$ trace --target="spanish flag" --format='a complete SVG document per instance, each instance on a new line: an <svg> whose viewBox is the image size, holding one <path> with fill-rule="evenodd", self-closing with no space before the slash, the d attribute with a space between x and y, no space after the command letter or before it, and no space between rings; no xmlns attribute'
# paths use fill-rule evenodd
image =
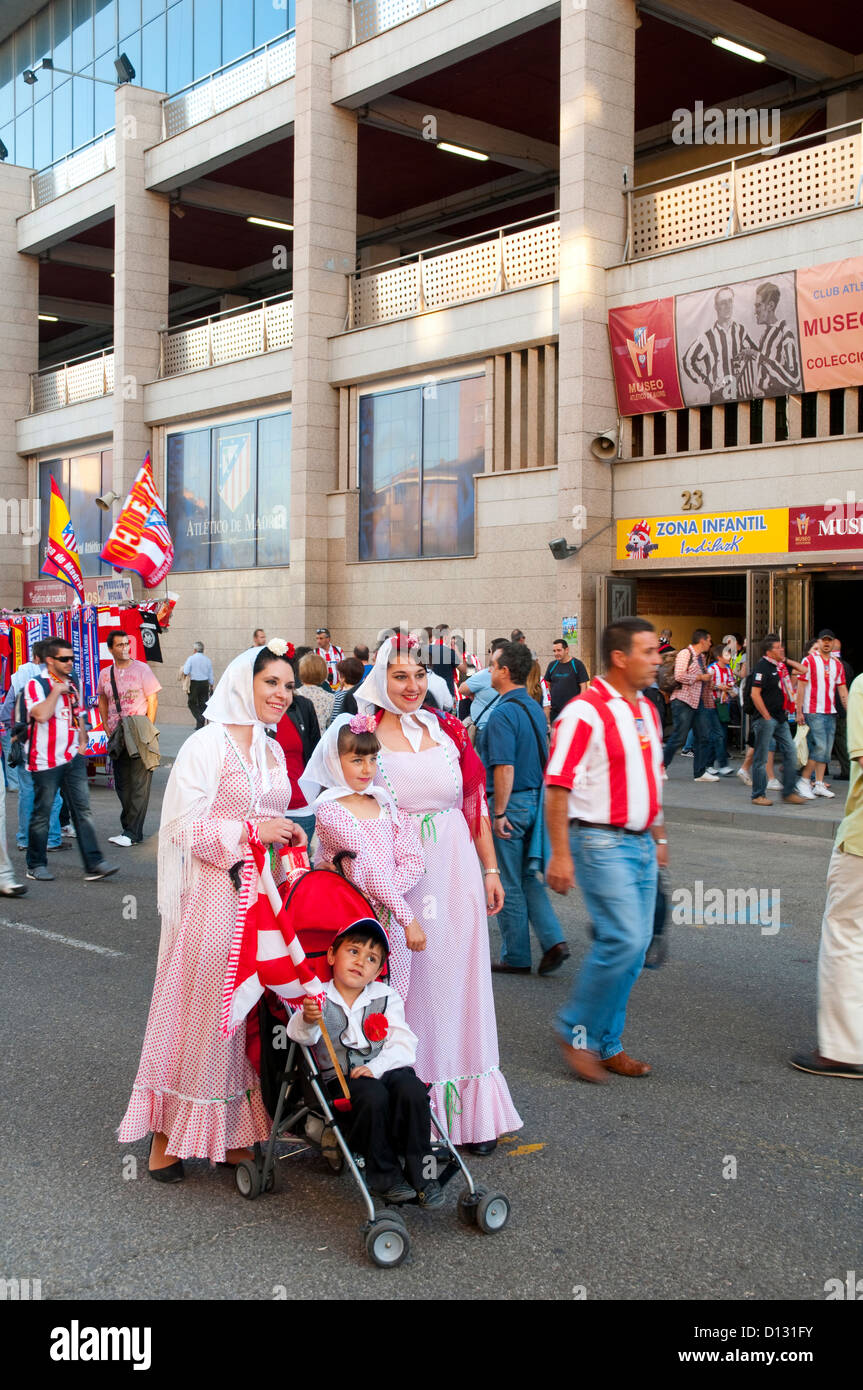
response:
<svg viewBox="0 0 863 1390"><path fill-rule="evenodd" d="M49 528L45 557L40 573L58 579L73 588L81 604L85 598L82 576L75 535L68 510L55 480L51 474L51 490Z"/></svg>

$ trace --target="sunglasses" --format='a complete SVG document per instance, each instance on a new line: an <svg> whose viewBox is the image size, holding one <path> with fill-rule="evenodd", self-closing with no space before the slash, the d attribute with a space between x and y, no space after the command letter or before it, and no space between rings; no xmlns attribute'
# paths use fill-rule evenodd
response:
<svg viewBox="0 0 863 1390"><path fill-rule="evenodd" d="M74 662L74 656L70 656L66 657L55 656L53 659L58 662L63 663L70 663Z"/></svg>

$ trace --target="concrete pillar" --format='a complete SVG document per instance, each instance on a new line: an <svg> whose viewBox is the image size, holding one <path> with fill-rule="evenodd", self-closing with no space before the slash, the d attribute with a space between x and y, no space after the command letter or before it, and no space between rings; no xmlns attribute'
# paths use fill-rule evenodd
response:
<svg viewBox="0 0 863 1390"><path fill-rule="evenodd" d="M863 120L863 91L856 89L849 91L840 92L828 96L826 108L826 125L828 129L850 122Z"/></svg>
<svg viewBox="0 0 863 1390"><path fill-rule="evenodd" d="M115 384L113 403L114 453L114 491L125 495L151 445L151 430L144 423L143 385L157 378L159 367L159 330L168 324L170 207L167 195L147 191L144 180L144 152L161 138L161 94L127 84L119 87L116 94L116 160L114 356ZM157 483L164 483L156 467Z"/></svg>
<svg viewBox="0 0 863 1390"><path fill-rule="evenodd" d="M580 545L612 519L612 464L593 459L589 445L594 436L617 425L617 411L607 334L606 269L621 260L625 237L625 208L621 191L624 166L632 167L634 155L634 53L637 22L633 0L581 0L561 5L560 239L558 461L560 534ZM579 622L579 656L595 669L596 576L607 573L614 563L613 531L611 527L573 558L557 562L557 620L576 614ZM586 531L573 530L574 507L586 508Z"/></svg>
<svg viewBox="0 0 863 1390"><path fill-rule="evenodd" d="M350 9L342 0L296 0L297 67L295 89L293 283L294 317L291 489L291 578L286 628L293 641L314 644L314 629L327 622L327 493L337 488L339 413L339 392L329 385L329 338L344 328L347 305L347 273L355 268L356 240L357 115L331 104L331 55L349 46Z"/></svg>
<svg viewBox="0 0 863 1390"><path fill-rule="evenodd" d="M38 577L38 544L33 545L35 493L30 498L26 463L16 452L15 420L29 413L29 374L38 368L38 314L39 274L38 259L18 253L16 219L30 209L30 169L0 163L0 329L4 348L0 360L0 413L6 425L0 433L0 592L10 608L21 604L23 579Z"/></svg>

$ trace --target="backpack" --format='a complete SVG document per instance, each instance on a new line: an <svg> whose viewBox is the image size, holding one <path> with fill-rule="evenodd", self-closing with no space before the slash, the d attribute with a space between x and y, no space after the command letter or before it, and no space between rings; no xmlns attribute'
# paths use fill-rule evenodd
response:
<svg viewBox="0 0 863 1390"><path fill-rule="evenodd" d="M661 692L667 696L671 695L674 691L680 688L680 683L675 679L674 672L677 653L673 652L664 658L657 675L657 683Z"/></svg>

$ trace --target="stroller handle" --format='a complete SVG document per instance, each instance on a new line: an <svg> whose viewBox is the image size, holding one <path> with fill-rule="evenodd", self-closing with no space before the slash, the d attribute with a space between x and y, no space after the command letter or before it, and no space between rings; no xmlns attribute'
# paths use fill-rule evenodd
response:
<svg viewBox="0 0 863 1390"><path fill-rule="evenodd" d="M343 878L347 879L342 863L345 858L352 860L356 858L356 852L344 849L337 852L334 856L332 861L334 866Z"/></svg>

